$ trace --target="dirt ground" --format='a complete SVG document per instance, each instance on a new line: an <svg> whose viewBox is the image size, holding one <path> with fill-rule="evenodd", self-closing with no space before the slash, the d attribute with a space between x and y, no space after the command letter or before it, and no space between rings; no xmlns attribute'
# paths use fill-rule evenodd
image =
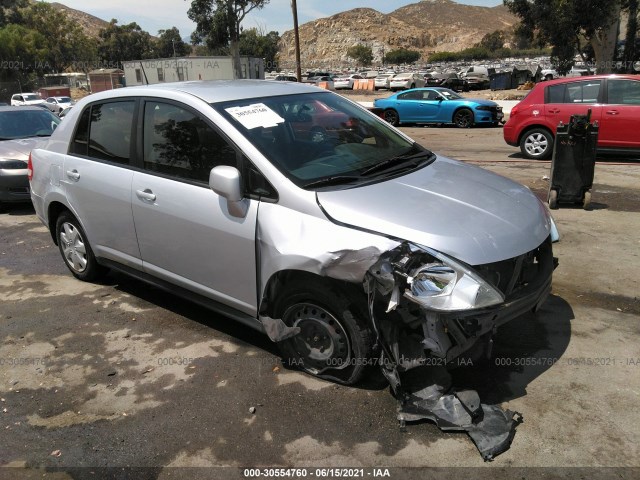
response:
<svg viewBox="0 0 640 480"><path fill-rule="evenodd" d="M571 206L552 212L562 237L553 249L560 262L554 276L553 294L537 315L528 314L504 326L499 333L492 363L455 370L455 385L477 389L483 401L521 412L524 417L510 449L486 465L465 433L444 433L427 421L400 430L395 419L396 404L386 385L373 371L369 382L355 388L339 386L284 368L271 341L225 318L129 278L113 273L101 284L85 284L70 277L49 234L28 207L13 207L0 215L0 466L0 478L246 478L244 467L308 467L307 477L329 476L324 468L354 467L363 469L363 476L376 476L373 467L390 467L390 478L639 478L640 324L640 163L617 158L597 162L591 211ZM542 198L546 196L550 163L529 161L503 142L501 128L473 129L418 127L402 129L433 151L480 166L527 185Z"/></svg>

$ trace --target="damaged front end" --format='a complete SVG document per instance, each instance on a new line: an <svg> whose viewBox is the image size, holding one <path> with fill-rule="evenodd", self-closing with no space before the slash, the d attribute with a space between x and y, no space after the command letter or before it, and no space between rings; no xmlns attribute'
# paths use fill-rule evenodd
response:
<svg viewBox="0 0 640 480"><path fill-rule="evenodd" d="M519 414L482 404L474 391L451 392L451 381L446 368L463 355L490 355L493 335L498 326L528 311L537 310L551 291L551 276L555 266L550 238L537 248L515 258L486 265L471 267L429 248L406 243L382 255L366 274L364 284L367 293L370 319L380 348L382 370L400 403L398 417L400 423L425 419L433 420L442 430L463 430L470 435L486 461L509 448L516 426L521 420Z"/></svg>

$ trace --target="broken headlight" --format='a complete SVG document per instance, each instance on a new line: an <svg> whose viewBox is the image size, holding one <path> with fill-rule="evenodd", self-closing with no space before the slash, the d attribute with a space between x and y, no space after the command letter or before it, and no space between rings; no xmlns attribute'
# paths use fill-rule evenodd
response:
<svg viewBox="0 0 640 480"><path fill-rule="evenodd" d="M404 296L430 310L447 312L468 310L492 306L504 302L504 297L501 293L466 266L436 251L420 247L424 251L432 257L434 261L424 264L410 272L410 276L407 279L407 288Z"/></svg>

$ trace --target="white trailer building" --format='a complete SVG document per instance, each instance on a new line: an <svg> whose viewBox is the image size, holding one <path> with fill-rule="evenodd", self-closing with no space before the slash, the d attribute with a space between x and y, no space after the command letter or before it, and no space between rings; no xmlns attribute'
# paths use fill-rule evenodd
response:
<svg viewBox="0 0 640 480"><path fill-rule="evenodd" d="M130 86L194 80L205 80L232 79L236 78L234 71L231 57L216 56L214 57L187 57L139 60L123 62L123 67L126 86ZM244 56L241 59L242 78L257 79L264 79L264 59Z"/></svg>

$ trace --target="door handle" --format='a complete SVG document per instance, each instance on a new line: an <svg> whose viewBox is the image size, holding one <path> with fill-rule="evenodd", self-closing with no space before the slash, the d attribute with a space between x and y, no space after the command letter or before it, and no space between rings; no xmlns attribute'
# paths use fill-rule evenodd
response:
<svg viewBox="0 0 640 480"><path fill-rule="evenodd" d="M74 180L78 180L80 179L80 175L78 171L75 169L73 170L67 170L66 173L67 177L68 177Z"/></svg>
<svg viewBox="0 0 640 480"><path fill-rule="evenodd" d="M559 109L551 109L553 110L549 110L549 113L553 114L557 114L561 112L560 111Z"/></svg>
<svg viewBox="0 0 640 480"><path fill-rule="evenodd" d="M609 115L618 115L619 113L619 111L615 110L612 110L605 112Z"/></svg>
<svg viewBox="0 0 640 480"><path fill-rule="evenodd" d="M150 189L146 189L144 190L136 190L136 195L142 200L150 201L152 202L156 200L156 196Z"/></svg>

